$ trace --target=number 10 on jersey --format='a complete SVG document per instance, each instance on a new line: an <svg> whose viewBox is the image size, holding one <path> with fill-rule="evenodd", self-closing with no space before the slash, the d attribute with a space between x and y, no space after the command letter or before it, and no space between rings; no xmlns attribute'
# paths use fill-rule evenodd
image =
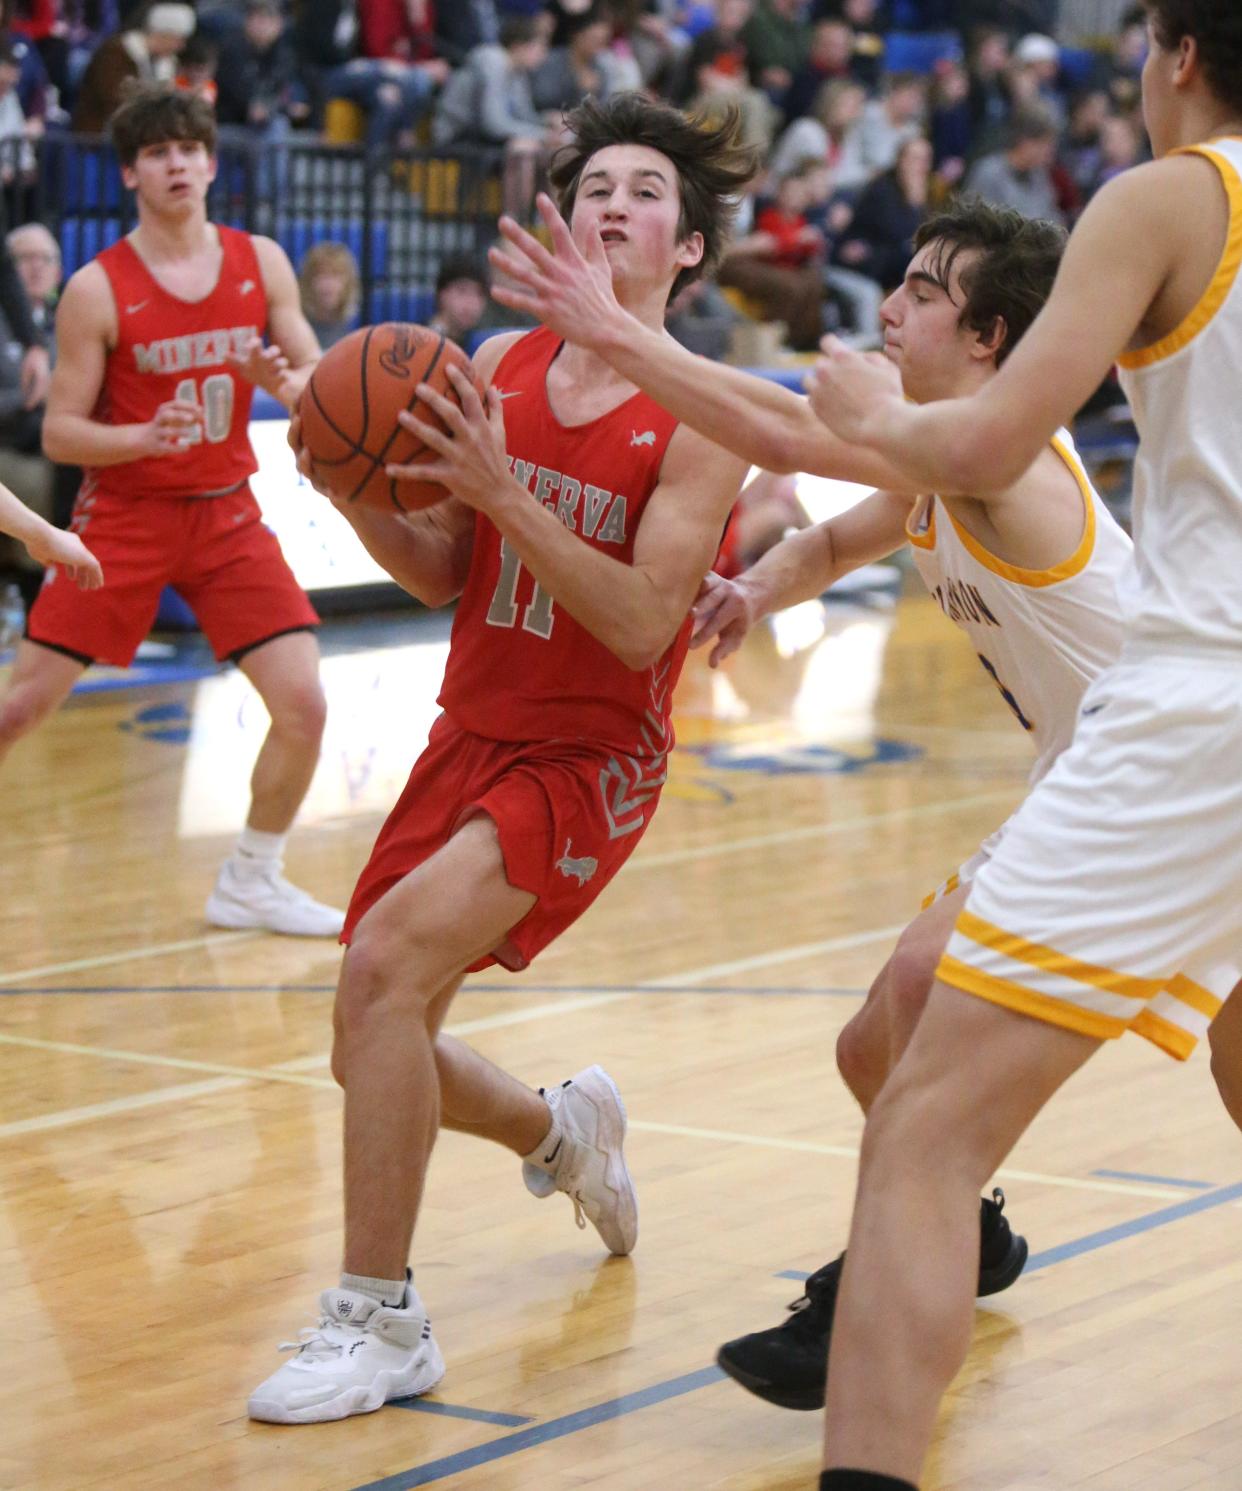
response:
<svg viewBox="0 0 1242 1491"><path fill-rule="evenodd" d="M221 443L226 440L231 430L235 393L232 374L212 374L203 380L200 400L198 382L193 378L185 378L176 386L175 397L178 401L202 406L202 427L187 434L184 441L188 446L202 441L204 434L208 443Z"/></svg>

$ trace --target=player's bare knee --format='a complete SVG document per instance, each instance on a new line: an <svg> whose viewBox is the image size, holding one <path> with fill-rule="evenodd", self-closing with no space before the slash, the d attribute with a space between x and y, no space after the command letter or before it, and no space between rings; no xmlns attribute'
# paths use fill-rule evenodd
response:
<svg viewBox="0 0 1242 1491"><path fill-rule="evenodd" d="M0 745L9 746L37 727L53 712L57 701L48 698L34 687L20 684L11 688L0 701Z"/></svg>
<svg viewBox="0 0 1242 1491"><path fill-rule="evenodd" d="M316 745L321 740L326 723L327 704L325 695L317 677L281 696L272 709L273 725L282 733Z"/></svg>
<svg viewBox="0 0 1242 1491"><path fill-rule="evenodd" d="M338 1031L336 1046L376 1018L423 1018L435 994L434 981L419 977L417 957L413 949L372 913L358 924L344 958L335 1011Z"/></svg>
<svg viewBox="0 0 1242 1491"><path fill-rule="evenodd" d="M918 932L908 930L901 937L886 967L886 997L889 1001L893 1023L899 1028L913 1028L926 1005L934 979L940 949Z"/></svg>

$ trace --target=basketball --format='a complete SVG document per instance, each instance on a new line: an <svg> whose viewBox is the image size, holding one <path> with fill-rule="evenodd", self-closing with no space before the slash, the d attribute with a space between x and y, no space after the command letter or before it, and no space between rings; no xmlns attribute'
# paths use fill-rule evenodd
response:
<svg viewBox="0 0 1242 1491"><path fill-rule="evenodd" d="M456 403L458 395L447 377L449 368L457 365L473 377L467 355L454 343L426 327L405 323L385 323L356 330L331 347L318 363L299 401L303 441L312 461L315 478L338 499L388 511L410 512L431 506L449 496L447 489L435 482L392 479L385 470L386 464L429 464L438 459L436 452L398 422L398 413L407 409L421 421L442 429L442 423L416 395L416 387L423 381Z"/></svg>

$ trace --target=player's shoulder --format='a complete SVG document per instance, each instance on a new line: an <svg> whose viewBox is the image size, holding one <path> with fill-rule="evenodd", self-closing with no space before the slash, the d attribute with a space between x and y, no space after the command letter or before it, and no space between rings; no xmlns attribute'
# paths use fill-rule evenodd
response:
<svg viewBox="0 0 1242 1491"><path fill-rule="evenodd" d="M75 271L68 280L59 298L58 315L73 314L75 327L80 329L85 322L88 326L115 318L115 298L111 282L102 264L92 259Z"/></svg>
<svg viewBox="0 0 1242 1491"><path fill-rule="evenodd" d="M248 240L266 280L272 274L293 278L292 264L283 248L276 240L265 235L244 233L239 230L231 230L241 235L239 241ZM219 231L224 235L228 230L220 227Z"/></svg>
<svg viewBox="0 0 1242 1491"><path fill-rule="evenodd" d="M485 386L489 384L504 356L529 333L525 330L499 332L486 338L475 350L471 360L475 371L480 380Z"/></svg>
<svg viewBox="0 0 1242 1491"><path fill-rule="evenodd" d="M1150 222L1173 226L1178 206L1202 199L1214 177L1219 182L1219 172L1211 160L1196 152L1176 152L1139 165L1117 174L1096 193L1086 211L1094 219L1108 215L1132 224Z"/></svg>

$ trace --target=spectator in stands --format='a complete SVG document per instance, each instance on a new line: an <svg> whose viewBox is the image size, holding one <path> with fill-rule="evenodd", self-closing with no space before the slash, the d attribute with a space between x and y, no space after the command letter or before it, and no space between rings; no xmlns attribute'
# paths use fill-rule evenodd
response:
<svg viewBox="0 0 1242 1491"><path fill-rule="evenodd" d="M563 45L552 47L532 76L530 83L533 102L538 111L569 111L589 95L603 100L617 90L617 74L608 50L612 34L611 22L602 6L596 5L574 19L567 29L567 40Z"/></svg>
<svg viewBox="0 0 1242 1491"><path fill-rule="evenodd" d="M432 0L363 0L358 9L360 53L366 57L407 63L424 62L438 58Z"/></svg>
<svg viewBox="0 0 1242 1491"><path fill-rule="evenodd" d="M311 117L310 95L301 77L291 35L276 0L246 0L246 15L240 29L225 38L220 50L220 95L215 114L225 128L245 129L266 142L286 139L292 124L303 124Z"/></svg>
<svg viewBox="0 0 1242 1491"><path fill-rule="evenodd" d="M972 124L972 141L974 154L978 155L999 147L1004 140L1008 122L1014 109L1009 84L1010 50L1008 37L1004 31L985 27L974 35L968 68L970 82L969 101Z"/></svg>
<svg viewBox="0 0 1242 1491"><path fill-rule="evenodd" d="M539 24L531 18L517 17L504 21L498 43L479 45L452 75L441 96L433 124L433 139L438 146L489 146L505 150L505 211L518 216L526 214L534 195L536 175L548 147L559 138L560 129L542 116L532 101L531 78L548 53Z"/></svg>
<svg viewBox="0 0 1242 1491"><path fill-rule="evenodd" d="M683 63L683 79L675 96L679 105L711 119L720 107L735 104L740 112L743 138L766 154L771 144L778 116L767 94L751 83L748 51L742 35L753 12L754 0L716 0L715 23L695 37Z"/></svg>
<svg viewBox="0 0 1242 1491"><path fill-rule="evenodd" d="M954 187L965 174L968 159L971 155L973 130L969 98L969 77L964 67L958 62L948 62L937 68L930 96L929 132L933 147L933 161L937 179L946 187Z"/></svg>
<svg viewBox="0 0 1242 1491"><path fill-rule="evenodd" d="M453 256L441 261L435 284L435 309L427 326L468 349L476 331L482 322L489 303L488 281L486 272L479 262L467 256Z"/></svg>
<svg viewBox="0 0 1242 1491"><path fill-rule="evenodd" d="M1144 136L1135 118L1131 115L1111 114L1105 119L1100 136L1100 167L1095 179L1091 184L1091 193L1103 186L1115 176L1137 165L1144 156Z"/></svg>
<svg viewBox="0 0 1242 1491"><path fill-rule="evenodd" d="M328 95L328 82L335 71L354 57L358 26L354 0L303 0L296 9L293 31L293 42L300 73L310 96L312 122L317 125L322 121L323 111Z"/></svg>
<svg viewBox="0 0 1242 1491"><path fill-rule="evenodd" d="M81 82L71 121L75 132L101 134L132 82L171 82L176 74L176 56L195 28L195 12L190 4L160 2L149 8L140 27L121 31L103 41L91 59Z"/></svg>
<svg viewBox="0 0 1242 1491"><path fill-rule="evenodd" d="M55 309L60 293L62 274L62 258L58 241L45 225L33 221L13 229L7 236L7 247L28 300L34 326L47 345L52 362L55 355L54 332Z"/></svg>
<svg viewBox="0 0 1242 1491"><path fill-rule="evenodd" d="M1060 47L1051 37L1034 33L1023 37L1014 50L1011 80L1011 92L1018 106L1042 105L1055 120L1060 131L1066 123L1065 101L1059 88L1060 66Z"/></svg>
<svg viewBox="0 0 1242 1491"><path fill-rule="evenodd" d="M982 157L974 166L967 179L968 189L988 201L1013 208L1027 216L1063 223L1064 219L1051 170L1058 142L1058 130L1055 120L1039 107L1028 107L1016 113L1010 125L1010 142L1007 148Z"/></svg>
<svg viewBox="0 0 1242 1491"><path fill-rule="evenodd" d="M495 0L441 0L435 7L435 32L437 53L455 68L463 64L474 49L480 46L501 44L501 14Z"/></svg>
<svg viewBox="0 0 1242 1491"><path fill-rule="evenodd" d="M42 120L26 120L18 95L17 88L20 70L9 43L0 37L0 180L7 189L33 180L36 163L30 139L42 133ZM6 193L16 206L20 206L20 194L14 199L12 193ZM13 216L26 216L24 212L15 212Z"/></svg>
<svg viewBox="0 0 1242 1491"><path fill-rule="evenodd" d="M868 277L886 291L900 284L913 253L913 238L928 210L933 150L926 137L916 136L903 142L894 165L875 179L859 197L848 234L837 250L838 263Z"/></svg>
<svg viewBox="0 0 1242 1491"><path fill-rule="evenodd" d="M770 164L773 175L780 177L790 173L801 161L817 156L831 169L837 189L850 190L864 185L868 176L861 149L861 122L867 100L865 90L857 83L839 80L825 84L816 100L813 114L793 122L777 142Z"/></svg>
<svg viewBox="0 0 1242 1491"><path fill-rule="evenodd" d="M760 0L741 35L748 52L752 81L765 92L777 107L784 113L785 98L795 76L805 64L809 52L810 28L807 18L809 0Z"/></svg>
<svg viewBox="0 0 1242 1491"><path fill-rule="evenodd" d="M408 63L386 59L354 58L332 71L326 79L327 96L343 98L358 105L366 114L365 146L370 152L397 146L402 132L413 130L434 109L436 90L450 75L450 65L440 57Z"/></svg>
<svg viewBox="0 0 1242 1491"><path fill-rule="evenodd" d="M1079 94L1072 100L1067 128L1060 143L1059 158L1062 169L1073 184L1080 203L1085 203L1098 179L1101 166L1100 138L1103 127L1110 114L1109 95L1102 89L1092 89Z"/></svg>
<svg viewBox="0 0 1242 1491"><path fill-rule="evenodd" d="M356 258L346 245L333 242L322 242L310 248L303 258L298 277L302 309L322 348L326 349L354 329L358 315L361 289L360 272Z"/></svg>
<svg viewBox="0 0 1242 1491"><path fill-rule="evenodd" d="M864 110L859 132L859 148L862 168L868 179L892 168L905 141L924 134L924 117L927 105L927 80L919 74L904 72L889 75L884 82L881 97L868 103Z"/></svg>
<svg viewBox="0 0 1242 1491"><path fill-rule="evenodd" d="M200 29L189 37L179 55L177 73L173 83L177 89L198 95L215 107L219 93L216 77L219 61L219 49L215 41Z"/></svg>
<svg viewBox="0 0 1242 1491"><path fill-rule="evenodd" d="M64 97L69 89L67 25L60 0L7 0L4 6L4 25L12 40L21 39L35 48L40 56L47 78L60 97Z"/></svg>
<svg viewBox="0 0 1242 1491"><path fill-rule="evenodd" d="M1139 104L1140 77L1148 49L1146 12L1143 6L1137 5L1124 14L1113 48L1107 71L1109 92L1116 106L1125 109L1134 108Z"/></svg>
<svg viewBox="0 0 1242 1491"><path fill-rule="evenodd" d="M757 212L752 231L735 241L719 266L718 281L723 286L734 288L758 304L764 319L784 322L789 346L796 351L815 351L824 330L822 265L825 247L824 235L810 224L805 215L809 197L807 178L818 162L801 163L779 181L775 201Z"/></svg>
<svg viewBox="0 0 1242 1491"><path fill-rule="evenodd" d="M854 50L854 35L852 30L841 18L829 18L818 22L811 29L807 59L795 73L785 97L785 111L788 118L797 119L810 112L824 83L841 79L858 81L867 86L869 80L858 75Z"/></svg>

